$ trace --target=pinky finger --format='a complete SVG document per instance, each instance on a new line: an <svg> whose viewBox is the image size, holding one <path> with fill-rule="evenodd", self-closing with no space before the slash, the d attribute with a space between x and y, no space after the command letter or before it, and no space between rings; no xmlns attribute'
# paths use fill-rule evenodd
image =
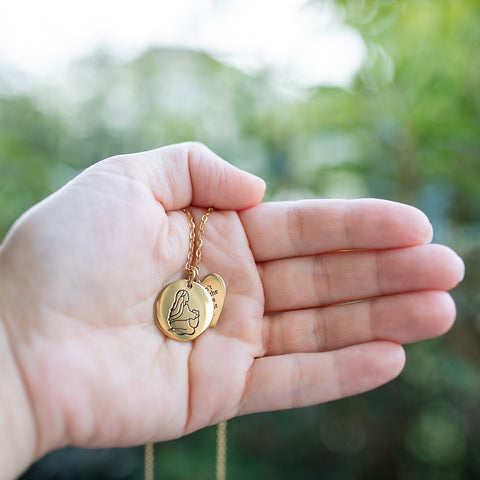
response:
<svg viewBox="0 0 480 480"><path fill-rule="evenodd" d="M244 414L301 407L322 403L368 391L384 384L396 377L403 368L405 360L404 350L399 344L386 341L375 341L328 352L316 353L300 353L258 358L254 361L248 378L239 413Z"/></svg>

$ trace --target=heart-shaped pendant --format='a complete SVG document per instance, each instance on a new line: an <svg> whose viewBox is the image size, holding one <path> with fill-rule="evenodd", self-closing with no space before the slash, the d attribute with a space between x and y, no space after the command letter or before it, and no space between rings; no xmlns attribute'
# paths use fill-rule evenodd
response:
<svg viewBox="0 0 480 480"><path fill-rule="evenodd" d="M167 285L157 296L154 307L154 314L157 325L166 336L179 341L191 341L198 337L209 328L216 325L225 301L225 285L223 280L218 274L208 274L201 283L192 282L190 287L187 280L178 280Z"/></svg>
<svg viewBox="0 0 480 480"><path fill-rule="evenodd" d="M224 305L226 293L226 289L225 284L221 276L217 274L213 273L206 276L201 283L201 284L208 292L211 295L213 303L213 316L212 320L210 324L210 328L214 328L216 326Z"/></svg>

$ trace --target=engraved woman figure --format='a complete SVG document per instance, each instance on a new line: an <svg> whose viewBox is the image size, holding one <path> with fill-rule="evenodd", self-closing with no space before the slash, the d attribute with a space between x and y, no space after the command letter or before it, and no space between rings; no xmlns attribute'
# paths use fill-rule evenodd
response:
<svg viewBox="0 0 480 480"><path fill-rule="evenodd" d="M189 295L187 290L182 289L177 292L173 303L169 310L168 319L170 330L179 335L190 335L194 334L195 330L199 323L199 310L191 310L188 304L189 299Z"/></svg>

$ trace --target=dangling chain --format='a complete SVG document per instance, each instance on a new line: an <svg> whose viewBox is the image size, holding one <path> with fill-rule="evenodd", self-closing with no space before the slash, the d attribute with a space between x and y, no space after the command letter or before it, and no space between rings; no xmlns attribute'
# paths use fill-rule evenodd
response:
<svg viewBox="0 0 480 480"><path fill-rule="evenodd" d="M153 442L145 445L144 450L144 480L154 480L154 446Z"/></svg>
<svg viewBox="0 0 480 480"><path fill-rule="evenodd" d="M227 448L227 421L223 421L217 425L216 434L216 480L226 480L226 470Z"/></svg>
<svg viewBox="0 0 480 480"><path fill-rule="evenodd" d="M187 215L189 222L189 248L185 268L187 273L188 285L190 288L194 282L199 282L199 267L201 259L201 250L203 243L204 229L209 215L214 209L210 207L202 217L199 226L197 236L195 234L195 222L193 217L189 210L181 209ZM227 436L227 421L217 424L216 441L216 480L226 480L226 475ZM145 444L144 453L144 480L154 480L154 443Z"/></svg>
<svg viewBox="0 0 480 480"><path fill-rule="evenodd" d="M226 480L227 441L227 421L217 424L216 435L216 480ZM144 480L154 480L154 444L146 444L144 450Z"/></svg>

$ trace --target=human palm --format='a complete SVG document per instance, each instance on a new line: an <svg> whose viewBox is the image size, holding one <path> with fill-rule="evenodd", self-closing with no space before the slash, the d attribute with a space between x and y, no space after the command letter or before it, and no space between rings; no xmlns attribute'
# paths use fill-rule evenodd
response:
<svg viewBox="0 0 480 480"><path fill-rule="evenodd" d="M141 154L113 158L95 165L20 219L0 250L0 268L9 275L6 287L11 305L23 305L5 318L37 426L37 455L66 443L83 446L122 446L170 439L240 414L309 405L365 391L388 381L400 372L404 359L401 344L441 334L454 322L454 305L446 292L461 279L462 263L455 254L443 246L427 245L432 228L422 213L413 208L384 201L312 201L255 205L263 198L263 182L226 164L202 146L184 144ZM165 337L154 324L153 306L156 295L166 284L183 277L189 237L188 219L181 209L187 206L198 221L207 206L215 206L206 226L200 274L217 273L224 278L228 295L218 324L193 342L179 342Z"/></svg>

